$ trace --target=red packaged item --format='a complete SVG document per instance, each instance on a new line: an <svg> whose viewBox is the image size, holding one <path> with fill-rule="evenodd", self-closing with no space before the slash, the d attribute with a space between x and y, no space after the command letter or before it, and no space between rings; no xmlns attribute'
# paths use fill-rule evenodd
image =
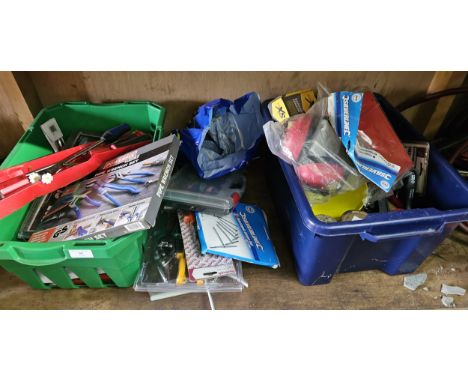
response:
<svg viewBox="0 0 468 382"><path fill-rule="evenodd" d="M287 149L291 152L293 160L298 161L302 150L308 136L309 130L311 124L312 116L308 114L305 114L298 117L288 121L288 125L284 135L282 143L283 147Z"/></svg>
<svg viewBox="0 0 468 382"><path fill-rule="evenodd" d="M325 188L331 183L335 182L339 182L344 176L344 168L341 166L336 164L320 163L311 163L309 164L300 165L296 167L296 173L301 183L305 184L310 187L317 188Z"/></svg>
<svg viewBox="0 0 468 382"><path fill-rule="evenodd" d="M344 91L331 94L328 98L328 110L329 118L348 155L360 173L387 193L396 182L413 167L413 163L392 127L386 116L372 92L350 92Z"/></svg>
<svg viewBox="0 0 468 382"><path fill-rule="evenodd" d="M381 155L388 161L399 166L398 178L413 168L413 163L402 143L396 134L386 116L372 92L365 92L364 94L358 132L358 138L360 147L369 148L377 152Z"/></svg>
<svg viewBox="0 0 468 382"><path fill-rule="evenodd" d="M326 97L312 107L307 113L295 116L282 123L270 122L264 125L265 134L270 150L284 160L294 166L297 175L301 182L309 188L330 195L353 190L359 187L364 180L348 158L340 139L335 132L325 115L328 103Z"/></svg>

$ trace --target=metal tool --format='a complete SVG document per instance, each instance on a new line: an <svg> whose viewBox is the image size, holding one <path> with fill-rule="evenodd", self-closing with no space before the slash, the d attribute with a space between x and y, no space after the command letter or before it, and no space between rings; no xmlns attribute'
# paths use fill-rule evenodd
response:
<svg viewBox="0 0 468 382"><path fill-rule="evenodd" d="M56 152L63 150L65 146L65 142L63 138L63 134L55 118L51 118L40 126L47 140L51 146L55 153Z"/></svg>
<svg viewBox="0 0 468 382"><path fill-rule="evenodd" d="M22 223L20 228L18 232L18 239L27 241L35 230L39 222L38 221L39 214L42 210L49 198L48 194L39 198L33 201L30 206L27 214Z"/></svg>
<svg viewBox="0 0 468 382"><path fill-rule="evenodd" d="M416 172L413 168L408 174L405 178L404 181L404 190L405 208L407 209L411 209L412 207L415 194L416 186Z"/></svg>
<svg viewBox="0 0 468 382"><path fill-rule="evenodd" d="M407 142L402 144L403 145L414 164L414 168L416 177L415 193L421 196L425 194L427 182L429 164L429 160L430 146L429 142Z"/></svg>
<svg viewBox="0 0 468 382"><path fill-rule="evenodd" d="M111 148L115 149L126 145L131 144L138 143L144 141L151 140L151 138L149 135L145 134L140 131L136 131L126 135L121 139L118 140L111 145Z"/></svg>
<svg viewBox="0 0 468 382"><path fill-rule="evenodd" d="M123 205L109 193L110 190L123 191L130 193L135 195L140 193L141 191L132 186L126 185L121 185L109 183L106 183L99 181L91 183L86 186L92 188L99 194L104 197L110 201L114 206L119 207Z"/></svg>
<svg viewBox="0 0 468 382"><path fill-rule="evenodd" d="M220 220L217 221L217 225L219 228L223 228L233 237L238 237L238 230L233 228L225 223L224 223Z"/></svg>
<svg viewBox="0 0 468 382"><path fill-rule="evenodd" d="M49 198L48 194L37 199L32 202L18 232L18 239L23 240L28 240L39 222L37 220L39 213L45 205ZM66 148L77 146L78 144L67 142L63 144L63 135L57 123L53 128L48 126L52 120L56 122L54 118L45 123L40 127L49 143L55 152L61 151ZM55 130L55 129L59 130L58 135ZM94 137L93 141L100 137ZM80 143L88 143L86 140ZM78 133L79 136L82 133Z"/></svg>
<svg viewBox="0 0 468 382"><path fill-rule="evenodd" d="M21 240L28 240L37 229L39 223L46 224L50 220L51 223L64 218L70 219L72 215L70 209L76 212L75 209L80 209L79 205L71 206L50 216L44 217L44 206L49 205L50 198L53 195L51 194L38 198L32 202L18 232L18 238ZM101 136L88 132L79 132L71 134L67 140L63 149L98 141ZM120 147L130 144L143 142L145 138L148 142L152 140L151 136L141 131L136 130L126 133L111 145L112 149L116 143ZM142 178L140 182L146 187L157 181L144 181ZM154 176L153 172L146 171L144 175L150 175Z"/></svg>
<svg viewBox="0 0 468 382"><path fill-rule="evenodd" d="M67 149L68 148L73 147L92 142L96 141L100 139L100 136L93 133L85 132L81 131L73 134L67 139L65 144Z"/></svg>
<svg viewBox="0 0 468 382"><path fill-rule="evenodd" d="M42 223L45 224L49 223L49 222L58 220L66 216L68 212L66 209L71 209L75 213L76 219L80 219L82 215L79 207L79 203L84 200L93 206L97 208L101 207L101 203L89 197L91 190L89 190L83 193L75 193L63 196L53 205L57 207L45 213Z"/></svg>
<svg viewBox="0 0 468 382"><path fill-rule="evenodd" d="M236 243L240 242L239 241L239 237L237 233L233 234L232 234L221 226L219 225L217 225L217 227L229 241L227 244L228 245Z"/></svg>
<svg viewBox="0 0 468 382"><path fill-rule="evenodd" d="M226 219L225 217L219 217L219 220L223 222L227 225L231 226L233 229L237 231L238 229L237 225L231 221Z"/></svg>
<svg viewBox="0 0 468 382"><path fill-rule="evenodd" d="M75 165L75 160L88 153L95 148L104 143L109 143L118 138L130 129L129 125L123 124L108 130L102 135L99 141L85 145L79 146L52 154L27 163L9 168L0 172L0 184L16 178L21 178L10 184L4 186L0 190L0 200L8 194L26 186L30 183L32 184L40 182L47 184L52 183L54 175L65 168ZM33 168L35 164L42 163L41 160L48 163L50 158L50 163L40 168Z"/></svg>
<svg viewBox="0 0 468 382"><path fill-rule="evenodd" d="M164 157L160 159L152 162L145 162L143 163L143 167L151 167L158 166L162 165L165 161L165 157Z"/></svg>
<svg viewBox="0 0 468 382"><path fill-rule="evenodd" d="M72 155L52 165L37 170L32 174L36 173L40 174L46 172L52 175L67 167L73 166L76 159L86 154L97 147L105 143L109 144L115 141L121 137L121 136L130 131L131 127L127 124L122 124L105 131L99 140L93 143L89 144Z"/></svg>
<svg viewBox="0 0 468 382"><path fill-rule="evenodd" d="M146 142L142 142L118 148L113 150L107 147L97 147L108 139L113 139L119 134L124 132L128 127L123 128L119 126L117 130L111 129L112 133L103 134L104 141L82 145L11 167L0 171L0 219L13 212L37 198L55 191L68 185L90 174L96 170L104 163L120 155L143 146ZM75 164L75 159L87 154L87 160Z"/></svg>
<svg viewBox="0 0 468 382"><path fill-rule="evenodd" d="M218 238L218 239L222 246L225 246L226 245L223 241L221 237L216 229L216 227L212 227L213 230Z"/></svg>
<svg viewBox="0 0 468 382"><path fill-rule="evenodd" d="M140 179L135 177L146 176L154 176L155 174L151 172L145 171L141 171L143 172L136 172L124 174L119 173L114 175L116 180L126 181L131 183L142 184L146 186L147 184L151 182L150 180Z"/></svg>
<svg viewBox="0 0 468 382"><path fill-rule="evenodd" d="M167 268L171 262L172 256L176 256L176 253L174 249L174 245L171 242L162 240L157 246L155 253L154 259L156 266L156 268L163 283L168 282L168 277L166 276Z"/></svg>
<svg viewBox="0 0 468 382"><path fill-rule="evenodd" d="M348 222L357 221L365 219L368 215L365 211L355 210L357 211L348 211L343 214L341 218L341 221L344 222Z"/></svg>

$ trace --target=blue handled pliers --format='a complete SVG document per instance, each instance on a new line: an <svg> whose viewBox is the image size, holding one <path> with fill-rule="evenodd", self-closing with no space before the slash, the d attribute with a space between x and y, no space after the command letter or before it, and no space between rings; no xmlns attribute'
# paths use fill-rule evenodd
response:
<svg viewBox="0 0 468 382"><path fill-rule="evenodd" d="M154 176L155 174L151 172L145 171L140 171L142 172L137 172L126 174L116 174L115 177L118 180L125 181L133 183L141 184L145 184L149 181L142 179L132 177L135 176Z"/></svg>

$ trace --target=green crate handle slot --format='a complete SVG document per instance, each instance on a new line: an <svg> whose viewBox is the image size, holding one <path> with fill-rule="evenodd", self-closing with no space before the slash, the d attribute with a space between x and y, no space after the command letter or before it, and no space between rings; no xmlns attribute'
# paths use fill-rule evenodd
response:
<svg viewBox="0 0 468 382"><path fill-rule="evenodd" d="M35 252L33 248L28 248L28 253L23 253L22 248L9 246L6 250L10 255L11 259L21 264L35 267L40 266L52 265L60 263L67 259L68 256L65 254L66 250L62 247L61 249L49 252L50 253L44 253L42 249L38 248Z"/></svg>

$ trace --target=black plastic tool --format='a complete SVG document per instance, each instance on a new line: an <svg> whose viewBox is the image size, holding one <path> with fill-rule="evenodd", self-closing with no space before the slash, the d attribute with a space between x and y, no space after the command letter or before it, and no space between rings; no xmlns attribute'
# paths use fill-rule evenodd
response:
<svg viewBox="0 0 468 382"><path fill-rule="evenodd" d="M412 207L414 197L416 188L416 172L415 170L411 170L405 178L404 181L404 186L405 208L407 209L411 209Z"/></svg>

